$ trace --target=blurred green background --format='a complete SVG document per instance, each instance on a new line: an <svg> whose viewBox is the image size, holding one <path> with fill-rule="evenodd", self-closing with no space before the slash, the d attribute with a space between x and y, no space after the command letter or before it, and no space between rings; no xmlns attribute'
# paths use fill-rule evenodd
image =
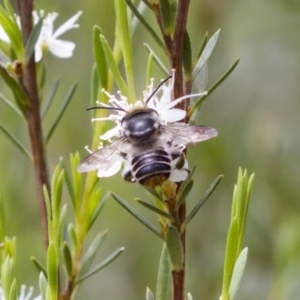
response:
<svg viewBox="0 0 300 300"><path fill-rule="evenodd" d="M210 96L202 107L200 123L214 127L220 132L218 138L190 148L188 158L191 165L197 164L195 187L188 200L188 209L192 206L218 174L224 174L225 178L210 199L190 225L187 236L187 289L195 299L218 299L221 293L223 259L231 206L232 193L239 165L256 174L247 225L244 245L249 247L248 262L237 299L298 299L300 292L300 195L299 191L300 177L300 100L300 2L295 0L240 1L192 0L188 25L194 49L198 50L206 29L211 35L221 27L221 35L215 50L209 62L209 83L213 83L240 55L241 62L231 76ZM68 161L69 153L80 152L82 157L86 155L84 145L91 145L92 137L90 114L85 109L90 103L90 75L93 64L92 41L92 29L95 24L100 25L109 43L114 41L114 14L113 1L103 1L39 0L36 8L49 12L58 11L57 27L81 9L83 13L79 20L80 28L69 32L61 38L77 43L73 58L64 60L48 55L47 87L44 94L56 77L60 77L62 81L58 95L43 125L46 133L62 101L63 96L72 82L78 80L79 87L63 119L56 130L48 147L49 165L51 174L61 155ZM126 250L114 263L90 279L79 288L78 299L144 299L147 285L154 291L159 257L162 244L160 240L131 217L110 198L93 231L93 235L109 227L109 236L98 259L120 246L125 246ZM44 261L43 241L36 200L32 166L19 150L0 131L0 167L1 171L0 192L5 200L5 205L9 236L17 236L18 256L18 282L37 287L38 273L29 259L31 254ZM147 53L143 45L144 41L156 49L154 41L143 28L139 27L133 38L136 87L137 96L146 88L145 76ZM125 182L118 176L102 180L105 188L121 195L155 223L156 217L134 203L133 197L145 197L145 192L139 185ZM8 126L29 148L26 123L0 102L0 121ZM165 76L156 68L153 73L157 83ZM11 95L0 80L0 92L12 99ZM157 30L152 14L147 12L146 17ZM64 202L69 202L67 192ZM73 218L70 212L69 221Z"/></svg>

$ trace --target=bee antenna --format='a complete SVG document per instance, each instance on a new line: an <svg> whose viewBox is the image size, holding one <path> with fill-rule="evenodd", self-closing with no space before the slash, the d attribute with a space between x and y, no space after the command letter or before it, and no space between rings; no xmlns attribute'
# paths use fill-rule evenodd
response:
<svg viewBox="0 0 300 300"><path fill-rule="evenodd" d="M155 89L147 99L146 102L147 105L150 100L160 88L161 86L171 78L172 78L172 75L171 75L162 81L161 82Z"/></svg>
<svg viewBox="0 0 300 300"><path fill-rule="evenodd" d="M108 107L104 106L92 106L94 107L89 107L85 110L101 109L115 110L122 111L126 112L125 111L123 108L116 107L106 106Z"/></svg>

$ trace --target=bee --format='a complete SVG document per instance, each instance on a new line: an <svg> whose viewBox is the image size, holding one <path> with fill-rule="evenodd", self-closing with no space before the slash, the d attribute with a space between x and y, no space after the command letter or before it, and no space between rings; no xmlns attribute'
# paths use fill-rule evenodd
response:
<svg viewBox="0 0 300 300"><path fill-rule="evenodd" d="M161 185L165 180L169 179L175 182L183 181L187 177L189 173L184 153L187 145L194 144L217 136L217 131L211 127L192 125L181 122L172 122L174 123L163 122L159 117L159 112L147 105L153 96L162 85L164 83L172 77L167 77L151 94L145 101L145 105L135 107L130 111L125 111L122 107L104 106L95 106L87 109L109 109L122 111L124 114L120 120L120 133L118 139L104 147L99 149L82 160L77 169L80 172L86 172L98 170L98 177L107 177L113 175L121 168L121 164L124 164L123 173L123 177L126 181L133 182L138 182L146 186L153 186Z"/></svg>

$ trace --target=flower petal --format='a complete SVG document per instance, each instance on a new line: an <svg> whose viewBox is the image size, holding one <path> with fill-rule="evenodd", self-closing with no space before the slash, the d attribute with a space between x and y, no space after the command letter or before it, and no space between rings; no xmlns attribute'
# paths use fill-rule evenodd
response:
<svg viewBox="0 0 300 300"><path fill-rule="evenodd" d="M97 176L101 178L102 177L109 177L114 175L115 174L121 169L122 163L121 161L118 161L115 163L109 168L105 170L101 169L98 170L97 175Z"/></svg>
<svg viewBox="0 0 300 300"><path fill-rule="evenodd" d="M78 28L79 26L78 24L74 24L78 19L82 13L82 11L80 11L72 17L57 29L53 35L54 38L56 38L63 34L65 32L73 28Z"/></svg>
<svg viewBox="0 0 300 300"><path fill-rule="evenodd" d="M43 55L41 47L37 44L36 43L35 50L35 61L38 62L42 59L42 55Z"/></svg>
<svg viewBox="0 0 300 300"><path fill-rule="evenodd" d="M189 173L190 172L186 169L174 169L171 173L169 179L170 180L174 182L179 182L183 181L188 177Z"/></svg>
<svg viewBox="0 0 300 300"><path fill-rule="evenodd" d="M54 55L61 58L67 58L71 57L75 48L75 43L67 41L57 40L52 40L50 44L49 42L49 51Z"/></svg>
<svg viewBox="0 0 300 300"><path fill-rule="evenodd" d="M114 127L114 128L107 131L107 132L100 136L101 139L103 140L107 140L115 136L119 136L119 126L118 126Z"/></svg>
<svg viewBox="0 0 300 300"><path fill-rule="evenodd" d="M168 110L163 110L160 112L159 113L160 119L168 123L176 122L182 120L186 115L186 111L185 111L181 109L172 109Z"/></svg>

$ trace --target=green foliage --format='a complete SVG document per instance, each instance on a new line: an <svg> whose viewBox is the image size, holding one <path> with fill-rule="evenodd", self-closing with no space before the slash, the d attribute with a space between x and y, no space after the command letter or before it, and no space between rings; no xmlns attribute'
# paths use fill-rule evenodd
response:
<svg viewBox="0 0 300 300"><path fill-rule="evenodd" d="M242 250L242 244L245 228L246 220L252 187L253 186L254 174L252 174L248 179L247 169L243 172L239 168L237 183L234 188L232 205L231 220L228 232L226 250L224 266L222 296L221 300L233 300L237 290L240 281L243 274L246 262L248 249Z"/></svg>

